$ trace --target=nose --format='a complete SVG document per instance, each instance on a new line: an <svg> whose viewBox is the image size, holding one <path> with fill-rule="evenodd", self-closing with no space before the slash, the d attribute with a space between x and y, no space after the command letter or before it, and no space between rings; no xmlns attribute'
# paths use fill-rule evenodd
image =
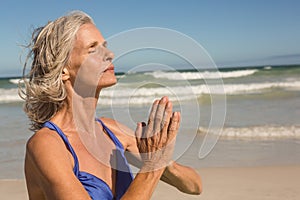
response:
<svg viewBox="0 0 300 200"><path fill-rule="evenodd" d="M107 61L112 62L112 61L114 58L114 54L111 50L107 49L106 48L105 58L104 56L104 61Z"/></svg>

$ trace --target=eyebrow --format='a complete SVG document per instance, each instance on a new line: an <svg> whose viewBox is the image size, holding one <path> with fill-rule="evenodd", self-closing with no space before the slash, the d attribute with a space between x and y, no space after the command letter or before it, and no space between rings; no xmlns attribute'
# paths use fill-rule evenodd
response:
<svg viewBox="0 0 300 200"><path fill-rule="evenodd" d="M101 44L105 47L107 47L107 43L108 45L107 41L105 41Z"/></svg>
<svg viewBox="0 0 300 200"><path fill-rule="evenodd" d="M100 43L97 41L93 41L95 42L91 42L88 46L87 44L87 48L94 47L98 45ZM107 43L108 45L107 41L104 41L102 44L102 46L107 47Z"/></svg>

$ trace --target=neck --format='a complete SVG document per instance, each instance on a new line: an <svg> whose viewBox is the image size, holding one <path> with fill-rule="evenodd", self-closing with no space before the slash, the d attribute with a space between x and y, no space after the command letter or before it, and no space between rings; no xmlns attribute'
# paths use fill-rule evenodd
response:
<svg viewBox="0 0 300 200"><path fill-rule="evenodd" d="M95 116L96 108L98 100L98 96L100 93L100 89L95 96L82 96L76 93L72 88L66 85L67 93L67 98L64 105L60 111L53 117L52 121L59 125L60 127L69 132L78 132L95 133Z"/></svg>

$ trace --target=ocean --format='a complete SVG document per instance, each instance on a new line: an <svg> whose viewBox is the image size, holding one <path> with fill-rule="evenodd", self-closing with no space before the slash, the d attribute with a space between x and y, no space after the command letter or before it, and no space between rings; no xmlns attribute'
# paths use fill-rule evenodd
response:
<svg viewBox="0 0 300 200"><path fill-rule="evenodd" d="M279 165L300 164L300 65L289 65L287 66L270 66L225 68L217 70L198 70L156 71L117 73L118 83L114 86L101 91L97 109L97 116L111 117L125 124L134 130L137 121L147 121L150 106L154 99L167 96L174 102L174 110L182 112L182 122L177 138L174 155L174 159L181 163L197 168L206 167ZM18 77L5 77L0 79L0 178L24 178L23 166L25 143L32 134L28 129L28 120L22 110L22 100L18 96Z"/></svg>

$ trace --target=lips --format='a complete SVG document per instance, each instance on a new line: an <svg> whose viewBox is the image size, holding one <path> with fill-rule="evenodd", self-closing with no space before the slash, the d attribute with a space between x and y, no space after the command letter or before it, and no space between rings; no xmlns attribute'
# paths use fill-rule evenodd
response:
<svg viewBox="0 0 300 200"><path fill-rule="evenodd" d="M104 71L107 71L112 70L113 72L114 68L114 65L113 64L109 65L109 67Z"/></svg>

